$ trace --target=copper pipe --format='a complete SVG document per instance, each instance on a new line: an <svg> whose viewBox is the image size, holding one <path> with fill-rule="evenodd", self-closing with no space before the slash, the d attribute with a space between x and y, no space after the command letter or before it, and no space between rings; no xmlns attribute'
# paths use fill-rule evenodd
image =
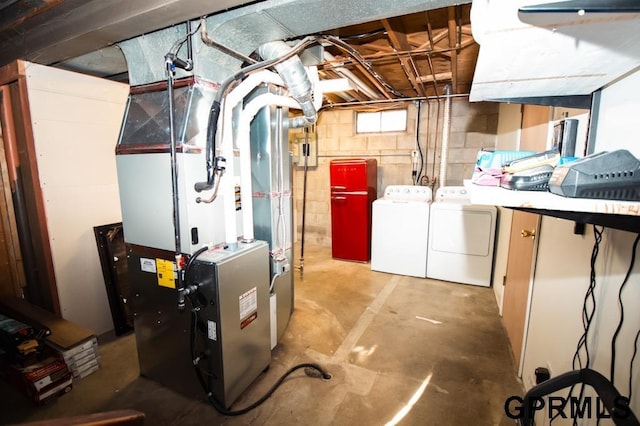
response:
<svg viewBox="0 0 640 426"><path fill-rule="evenodd" d="M427 57L430 70L433 77L433 81L432 81L434 89L434 94L439 97L438 91L435 69L433 65L431 57L431 53L427 53ZM430 43L432 49L434 46L431 24L429 18L429 14L427 10L426 12L427 28L427 32Z"/></svg>

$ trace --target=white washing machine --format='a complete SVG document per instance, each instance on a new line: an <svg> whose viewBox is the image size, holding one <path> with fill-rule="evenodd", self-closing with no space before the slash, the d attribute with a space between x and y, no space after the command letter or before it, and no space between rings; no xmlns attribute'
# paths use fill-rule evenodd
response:
<svg viewBox="0 0 640 426"><path fill-rule="evenodd" d="M497 210L495 206L475 205L471 204L466 189L460 186L440 187L436 192L436 196L431 207L429 233L429 245L427 257L427 277L430 278L487 287L491 285L494 250Z"/></svg>
<svg viewBox="0 0 640 426"><path fill-rule="evenodd" d="M430 188L421 186L401 185L390 185L385 188L384 196L373 202L372 211L372 224L371 269L376 271L425 278L427 266L429 207L432 200L432 192Z"/></svg>

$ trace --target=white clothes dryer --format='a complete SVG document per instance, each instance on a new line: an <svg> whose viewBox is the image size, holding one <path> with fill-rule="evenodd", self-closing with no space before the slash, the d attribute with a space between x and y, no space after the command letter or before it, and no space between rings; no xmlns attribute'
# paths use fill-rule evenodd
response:
<svg viewBox="0 0 640 426"><path fill-rule="evenodd" d="M390 185L385 188L384 196L373 202L372 211L372 240L371 269L376 271L425 278L428 243L429 213L429 207L432 200L432 192L430 188L421 186L401 185Z"/></svg>
<svg viewBox="0 0 640 426"><path fill-rule="evenodd" d="M427 259L427 277L447 281L489 287L491 283L494 253L497 212L496 206L476 205L471 204L466 189L461 186L440 187L436 192L435 200L431 206L429 232L429 239Z"/></svg>

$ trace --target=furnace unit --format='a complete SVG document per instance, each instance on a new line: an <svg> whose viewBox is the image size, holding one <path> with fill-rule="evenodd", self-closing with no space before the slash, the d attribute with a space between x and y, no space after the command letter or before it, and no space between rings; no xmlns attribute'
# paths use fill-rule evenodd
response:
<svg viewBox="0 0 640 426"><path fill-rule="evenodd" d="M298 55L312 40L304 40L293 48L281 41L270 41L255 47L263 61L224 78L206 78L225 68L211 61L203 19L196 27L190 22L119 44L127 60L132 88L116 152L116 160L124 231L132 293L131 301L141 374L190 397L207 397L223 413L269 364L271 351L283 334L293 309L291 156L288 151L288 128L313 125L322 101L322 90L314 86ZM290 107L302 111L302 115L289 118ZM159 66L164 65L164 82Z"/></svg>

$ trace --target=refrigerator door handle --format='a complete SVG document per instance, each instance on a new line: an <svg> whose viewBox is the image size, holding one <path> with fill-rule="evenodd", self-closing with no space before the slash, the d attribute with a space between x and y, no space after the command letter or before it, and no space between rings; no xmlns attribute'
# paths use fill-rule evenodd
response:
<svg viewBox="0 0 640 426"><path fill-rule="evenodd" d="M331 190L333 191L340 190L344 190L347 188L344 186L337 186L333 185L335 186L331 186Z"/></svg>
<svg viewBox="0 0 640 426"><path fill-rule="evenodd" d="M346 200L346 197L344 196L332 196L331 199L334 200Z"/></svg>

